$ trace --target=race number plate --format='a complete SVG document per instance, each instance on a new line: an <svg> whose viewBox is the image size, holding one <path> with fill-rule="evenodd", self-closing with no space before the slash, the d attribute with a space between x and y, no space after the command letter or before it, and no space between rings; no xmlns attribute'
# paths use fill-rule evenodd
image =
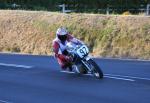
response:
<svg viewBox="0 0 150 103"><path fill-rule="evenodd" d="M83 58L88 55L89 51L88 47L85 45L81 46L77 51L77 55L78 54L80 58Z"/></svg>

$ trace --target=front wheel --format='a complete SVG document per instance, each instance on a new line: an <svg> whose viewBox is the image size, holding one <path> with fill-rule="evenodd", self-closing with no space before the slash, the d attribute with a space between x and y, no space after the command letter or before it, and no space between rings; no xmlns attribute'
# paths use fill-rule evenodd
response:
<svg viewBox="0 0 150 103"><path fill-rule="evenodd" d="M103 78L103 73L101 69L94 60L90 59L89 61L88 59L88 63L91 65L92 69L93 72L92 72L96 78L101 79Z"/></svg>

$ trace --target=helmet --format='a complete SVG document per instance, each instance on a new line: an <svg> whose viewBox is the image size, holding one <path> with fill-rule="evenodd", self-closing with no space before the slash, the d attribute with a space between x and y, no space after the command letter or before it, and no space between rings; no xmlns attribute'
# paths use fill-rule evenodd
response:
<svg viewBox="0 0 150 103"><path fill-rule="evenodd" d="M58 28L56 32L56 34L59 40L63 42L66 41L68 33L67 29L63 27L59 28Z"/></svg>

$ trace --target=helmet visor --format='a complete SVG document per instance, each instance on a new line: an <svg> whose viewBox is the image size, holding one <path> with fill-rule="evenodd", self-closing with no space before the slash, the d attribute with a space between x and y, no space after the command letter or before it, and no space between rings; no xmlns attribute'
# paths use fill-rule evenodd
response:
<svg viewBox="0 0 150 103"><path fill-rule="evenodd" d="M66 41L67 37L67 35L58 35L59 40L63 41L61 42Z"/></svg>

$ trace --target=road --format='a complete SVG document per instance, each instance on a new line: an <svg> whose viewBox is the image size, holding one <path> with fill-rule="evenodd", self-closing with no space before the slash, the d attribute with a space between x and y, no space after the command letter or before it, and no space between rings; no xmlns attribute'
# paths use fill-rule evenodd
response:
<svg viewBox="0 0 150 103"><path fill-rule="evenodd" d="M102 69L104 73L104 79L100 80L96 79L91 76L87 75L79 76L75 74L72 74L61 72L59 67L56 61L53 57L49 56L39 56L27 55L7 54L1 53L0 56L0 103L150 103L150 61L123 60L113 59L94 59Z"/></svg>

